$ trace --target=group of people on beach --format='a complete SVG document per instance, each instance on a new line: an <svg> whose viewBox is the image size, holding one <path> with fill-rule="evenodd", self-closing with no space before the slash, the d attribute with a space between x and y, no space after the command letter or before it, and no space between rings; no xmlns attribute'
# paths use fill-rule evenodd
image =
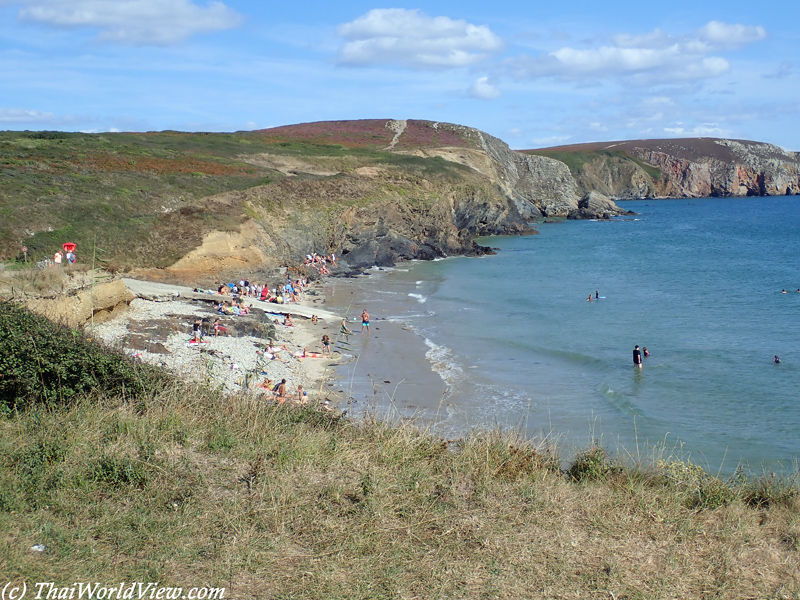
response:
<svg viewBox="0 0 800 600"><path fill-rule="evenodd" d="M246 299L251 298L280 304L300 301L300 297L309 285L308 278L301 276L293 278L287 273L285 282L275 285L254 283L243 277L237 282L217 283L216 294L230 298L220 299L216 307L217 312L226 316L240 316L250 314L253 305L246 303ZM291 400L298 404L305 404L309 401L307 393L300 384L295 392L290 392L290 387L286 379L273 380L266 371L262 371L264 378L260 383L247 385L253 391L257 391L280 403ZM261 350L256 350L265 360L287 363L289 358L319 358L332 356L332 340L328 334L323 334L321 341L321 352L310 352L306 347L300 351L292 353L285 344L278 346L272 340ZM202 343L204 334L210 336L212 331L215 338L229 332L219 318L215 319L212 326L208 329L207 320L198 318L194 323L191 342ZM330 274L329 267L337 267L335 254L321 255L315 252L306 256L304 266L315 269L321 276ZM370 316L365 308L361 314L361 335L370 335ZM275 323L288 327L294 327L294 322L291 315L286 314L281 322L275 319ZM339 334L345 336L355 333L347 326L347 319L342 319ZM326 399L322 407L332 411L330 401ZM319 323L318 317L314 314L311 319L312 326ZM196 289L193 291L213 294L213 291Z"/></svg>
<svg viewBox="0 0 800 600"><path fill-rule="evenodd" d="M328 275L331 273L327 267L329 263L332 267L336 267L335 255L333 252L329 255L320 255L315 252L307 254L304 263L305 266L313 268L321 275Z"/></svg>
<svg viewBox="0 0 800 600"><path fill-rule="evenodd" d="M226 283L219 284L216 293L225 296L230 295L235 299L252 298L267 302L280 303L299 302L300 295L309 285L308 278L300 277L293 280L288 276L284 283L271 287L266 283L262 284L252 283L246 279L242 279L238 282Z"/></svg>

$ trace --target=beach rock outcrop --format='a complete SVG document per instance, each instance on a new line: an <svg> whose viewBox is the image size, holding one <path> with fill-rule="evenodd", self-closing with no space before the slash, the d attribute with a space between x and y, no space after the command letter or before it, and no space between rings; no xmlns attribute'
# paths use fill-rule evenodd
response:
<svg viewBox="0 0 800 600"><path fill-rule="evenodd" d="M53 321L67 325L73 328L80 328L90 321L101 322L126 309L134 297L121 280L117 279L109 282L99 284L88 289L84 289L72 295L61 294L53 298L37 298L26 301L26 307L32 312L42 315Z"/></svg>
<svg viewBox="0 0 800 600"><path fill-rule="evenodd" d="M608 220L620 214L618 206L608 197L595 191L591 191L584 195L584 197L579 201L577 209L571 210L567 217L569 219L583 219L592 218Z"/></svg>

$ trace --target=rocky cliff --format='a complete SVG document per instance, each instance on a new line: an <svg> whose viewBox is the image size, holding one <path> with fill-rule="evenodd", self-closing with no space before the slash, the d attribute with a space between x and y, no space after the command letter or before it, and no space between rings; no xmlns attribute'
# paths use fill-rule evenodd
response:
<svg viewBox="0 0 800 600"><path fill-rule="evenodd" d="M598 191L608 196L619 199L654 197L708 197L794 195L800 193L800 158L796 152L790 152L770 144L737 140L698 138L666 140L643 140L626 142L585 144L530 151L560 158L568 162L581 192Z"/></svg>
<svg viewBox="0 0 800 600"><path fill-rule="evenodd" d="M384 121L320 123L260 132L265 136L274 136L297 143L319 140L324 131L327 141L373 139L389 157L378 162L339 162L308 156L278 157L266 154L240 156L243 161L280 168L287 176L278 182L221 197L220 203L242 202L249 217L247 242L238 245L263 257L254 261L290 265L312 252L336 253L349 268L393 265L397 259L426 259L455 254L481 254L491 251L474 243L476 236L533 233L530 222L543 217L607 218L624 212L608 200L583 201L577 184L566 165L550 158L525 155L511 150L507 144L479 130L445 123L388 120ZM188 270L230 262L233 256L226 244L218 253L212 249L219 240L208 238L201 247L174 265L174 269Z"/></svg>
<svg viewBox="0 0 800 600"><path fill-rule="evenodd" d="M0 259L22 258L22 246L38 261L50 256L65 242L77 243L79 260L93 259L117 268L169 268L176 273L205 273L214 278L227 271L250 272L298 262L309 252L336 253L353 267L393 264L399 258L428 258L456 254L478 254L490 251L473 242L480 235L533 233L530 223L542 217L603 218L622 212L611 202L581 202L584 195L568 167L555 159L516 153L502 141L474 128L432 121L373 119L356 121L319 122L229 134L167 132L86 134L55 132L0 132L0 212L11 216L0 223Z"/></svg>

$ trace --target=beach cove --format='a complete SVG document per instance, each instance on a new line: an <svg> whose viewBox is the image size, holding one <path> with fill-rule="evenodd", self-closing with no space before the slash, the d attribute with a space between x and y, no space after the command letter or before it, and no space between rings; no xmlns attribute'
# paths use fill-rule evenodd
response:
<svg viewBox="0 0 800 600"><path fill-rule="evenodd" d="M798 453L800 424L800 356L799 352L800 278L792 259L800 250L798 203L794 197L777 198L637 201L621 203L639 215L610 222L572 221L540 225L540 236L484 238L479 243L501 248L496 256L401 263L395 269L375 270L355 282L334 283L329 303L345 310L352 303L352 317L366 307L381 330L372 335L405 334L407 353L398 357L399 347L381 351L390 359L379 376L352 363L339 369L338 385L361 402L373 401L389 414L412 418L449 438L476 427L516 429L530 437L551 439L572 450L597 443L635 456L651 445L662 445L714 472L731 473L740 465L750 472L795 470ZM441 380L434 394L415 393L414 381L424 359ZM652 352L641 371L632 369L631 352L636 343ZM603 300L587 302L587 296L598 291ZM389 371L400 364L412 371Z"/></svg>
<svg viewBox="0 0 800 600"><path fill-rule="evenodd" d="M780 218L798 209L792 198L675 200L624 203L638 215L610 222L572 221L540 225L540 236L481 239L501 251L495 256L404 262L390 269L373 268L360 277L330 277L313 286L314 294L287 308L300 312L295 328L275 327L292 352L321 352L321 335L330 335L336 359L292 359L286 364L273 361L259 369L258 340L214 340L221 357L214 373L229 394L244 391L246 374L286 380L291 391L299 385L355 419L370 412L391 420L405 420L450 440L476 429L518 430L524 437L552 442L564 457L597 444L636 457L658 445L711 471L732 474L740 465L750 472L793 470L798 446L800 356L797 349L800 296L792 282L799 279L790 261L772 259L799 251L793 218ZM188 347L182 337L173 352L192 359L141 356L159 365L179 361L178 371L195 376L204 370L208 353ZM642 370L632 369L631 352L635 343L651 350ZM360 313L364 308L372 315L369 335L361 333ZM315 312L331 314L315 326L308 319ZM353 334L341 335L339 325L343 317ZM187 296L169 301L194 304ZM587 302L588 294L604 297Z"/></svg>

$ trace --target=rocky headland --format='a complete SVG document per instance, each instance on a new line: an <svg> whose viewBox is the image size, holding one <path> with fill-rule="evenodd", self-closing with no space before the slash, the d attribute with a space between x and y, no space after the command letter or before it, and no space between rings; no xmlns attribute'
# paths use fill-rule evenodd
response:
<svg viewBox="0 0 800 600"><path fill-rule="evenodd" d="M589 144L525 151L513 151L507 143L480 130L455 124L418 120L375 119L311 123L229 134L163 132L142 134L71 134L56 132L0 132L0 147L6 159L0 174L0 208L13 216L0 224L0 258L20 258L23 245L36 260L49 256L65 241L77 242L81 261L155 280L204 284L243 274L267 274L301 262L309 253L335 254L343 267L339 273L356 273L370 266L390 266L401 260L491 253L491 249L474 242L479 236L535 234L535 224L544 219L608 219L625 213L613 200L635 198L776 195L800 193L800 161L796 153L756 142L714 139L652 140Z"/></svg>
<svg viewBox="0 0 800 600"><path fill-rule="evenodd" d="M616 199L675 197L726 197L796 195L800 193L800 155L773 145L751 141L707 138L648 140L582 144L526 151L567 160L582 193L597 192Z"/></svg>

